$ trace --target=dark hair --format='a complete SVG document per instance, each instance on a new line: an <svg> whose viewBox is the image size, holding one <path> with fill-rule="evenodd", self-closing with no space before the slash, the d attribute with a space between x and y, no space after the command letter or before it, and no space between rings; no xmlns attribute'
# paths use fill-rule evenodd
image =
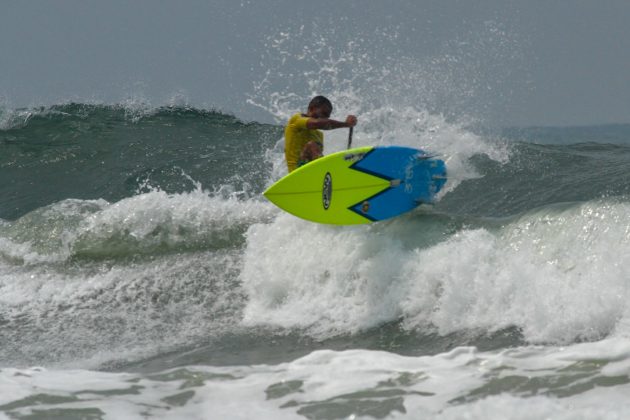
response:
<svg viewBox="0 0 630 420"><path fill-rule="evenodd" d="M333 108L331 101L325 97L320 95L321 96L316 96L309 102L308 109L325 106L329 108L332 112Z"/></svg>

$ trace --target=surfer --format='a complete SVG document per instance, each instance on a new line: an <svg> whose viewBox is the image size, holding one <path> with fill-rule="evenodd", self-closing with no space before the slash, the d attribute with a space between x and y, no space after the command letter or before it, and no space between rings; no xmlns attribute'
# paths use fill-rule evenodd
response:
<svg viewBox="0 0 630 420"><path fill-rule="evenodd" d="M310 101L306 114L297 113L291 117L285 129L285 157L289 173L298 167L323 155L323 133L319 130L328 130L332 129L354 127L358 121L355 115L348 115L345 121L337 121L330 118L333 108L332 104L325 96L316 96Z"/></svg>

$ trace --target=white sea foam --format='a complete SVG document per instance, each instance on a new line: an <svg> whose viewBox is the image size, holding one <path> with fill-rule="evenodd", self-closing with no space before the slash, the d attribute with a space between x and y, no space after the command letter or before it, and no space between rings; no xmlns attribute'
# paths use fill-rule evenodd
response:
<svg viewBox="0 0 630 420"><path fill-rule="evenodd" d="M473 348L463 347L433 356L407 357L385 352L361 350L337 352L327 350L317 351L294 361L277 365L234 366L227 367L191 366L150 374L96 372L82 370L6 369L0 370L0 407L12 416L47 412L70 413L77 409L92 410L113 417L147 416L165 418L226 418L295 419L307 417L328 418L467 418L471 419L534 418L622 418L630 408L626 397L630 389L629 371L630 341L619 338L561 348L541 347L524 347L494 352L479 352Z"/></svg>
<svg viewBox="0 0 630 420"><path fill-rule="evenodd" d="M116 255L129 255L152 252L158 249L175 249L179 247L210 246L214 243L229 241L231 231L244 228L252 223L269 220L278 210L270 204L257 200L242 200L233 195L218 194L212 195L199 189L188 193L172 194L157 190L123 199L115 203L109 203L104 200L82 200L68 199L34 211L13 222L6 222L0 228L3 234L0 240L0 255L7 259L28 264L34 264L64 261L77 254Z"/></svg>
<svg viewBox="0 0 630 420"><path fill-rule="evenodd" d="M0 359L14 367L37 363L46 365L97 366L111 361L134 360L202 341L219 334L231 325L238 324L243 298L237 283L243 232L250 223L269 221L278 210L269 204L255 200L243 200L223 194L210 194L200 190L176 195L154 190L111 204L105 201L66 200L32 212L15 221L2 223L0 244L0 317L2 321Z"/></svg>
<svg viewBox="0 0 630 420"><path fill-rule="evenodd" d="M239 322L243 297L235 283L239 265L239 256L233 251L189 253L181 256L163 256L159 259L110 266L106 264L84 264L80 267L60 269L45 266L23 267L3 267L0 271L0 317L3 321L3 328L0 332L3 344L0 348L0 359L5 366L27 366L32 365L82 367L97 367L107 363L136 360L201 342L221 334Z"/></svg>
<svg viewBox="0 0 630 420"><path fill-rule="evenodd" d="M270 224L254 224L248 231L241 280L249 296L244 319L247 325L265 324L285 328L305 329L318 338L368 329L387 321L401 319L407 329L436 329L441 335L464 330L494 331L516 325L528 341L542 343L569 343L576 339L595 340L611 334L623 336L630 334L628 273L630 268L625 257L630 251L629 204L613 202L591 202L562 208L548 208L529 213L498 228L483 227L462 229L449 237L433 238L436 243L419 243L417 237L436 233L423 231L421 221L410 216L372 227L329 227L302 222L287 215L280 215Z"/></svg>

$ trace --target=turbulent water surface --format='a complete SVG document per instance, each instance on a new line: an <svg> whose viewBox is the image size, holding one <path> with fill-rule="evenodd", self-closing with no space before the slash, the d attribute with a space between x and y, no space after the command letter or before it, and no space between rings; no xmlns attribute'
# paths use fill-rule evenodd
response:
<svg viewBox="0 0 630 420"><path fill-rule="evenodd" d="M394 131L387 121L392 111L382 107L364 114L355 136L355 144L403 144L438 152L449 167L449 180L437 203L392 220L368 226L339 227L308 223L281 212L261 197L261 191L285 173L281 126L244 122L222 113L186 107L153 108L67 103L50 107L1 111L0 125L0 411L10 418L115 418L139 416L219 418L309 418L313 419L409 417L478 418L620 418L629 412L630 372L630 126L511 129L488 136L437 116L407 108L396 110L399 121ZM327 152L343 149L346 133L341 130L327 133Z"/></svg>

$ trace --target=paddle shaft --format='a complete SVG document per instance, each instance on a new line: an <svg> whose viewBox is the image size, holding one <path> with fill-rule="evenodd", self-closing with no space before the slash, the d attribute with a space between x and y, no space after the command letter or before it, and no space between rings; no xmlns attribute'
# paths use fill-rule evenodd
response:
<svg viewBox="0 0 630 420"><path fill-rule="evenodd" d="M351 127L349 128L348 139L348 144L347 149L350 149L352 142L353 131L353 127Z"/></svg>

